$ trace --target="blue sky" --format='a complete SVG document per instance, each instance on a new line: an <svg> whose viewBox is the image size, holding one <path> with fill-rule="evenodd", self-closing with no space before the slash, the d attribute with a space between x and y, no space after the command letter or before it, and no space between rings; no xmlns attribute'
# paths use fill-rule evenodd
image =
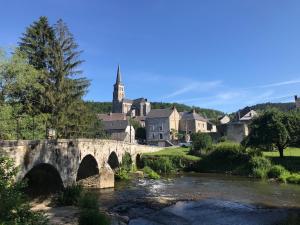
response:
<svg viewBox="0 0 300 225"><path fill-rule="evenodd" d="M47 16L53 25L60 17L67 23L83 51L82 58L86 61L82 66L84 73L92 82L85 99L97 101L112 101L112 86L115 80L117 65L120 64L127 97L131 98L146 97L151 101L179 102L202 107L218 109L227 112L231 112L245 106L268 101L275 102L293 101L293 94L300 94L300 0L205 0L109 0L105 1L95 0L0 0L1 5L0 26L0 46L7 47L15 46L26 27L40 16Z"/></svg>

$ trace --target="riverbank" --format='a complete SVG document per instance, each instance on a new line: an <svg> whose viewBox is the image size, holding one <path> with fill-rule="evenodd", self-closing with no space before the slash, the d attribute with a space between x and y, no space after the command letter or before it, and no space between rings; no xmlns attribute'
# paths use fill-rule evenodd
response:
<svg viewBox="0 0 300 225"><path fill-rule="evenodd" d="M97 194L100 206L100 210L114 219L113 224L147 225L151 224L158 225L181 224L179 225L212 224L230 225L243 224L251 225L254 224L271 225L275 224L280 225L286 224L295 225L300 223L300 186L287 184L269 183L259 180L236 176L216 174L183 173L169 176L164 176L158 180L154 180L139 178L123 181L117 181L114 189L92 189L88 190ZM55 207L57 208L48 210L47 215L54 212L50 221L57 221L58 218L70 225L67 219L71 217L65 218L60 217L60 215L68 215L74 208L64 207ZM73 211L73 216L77 217L76 211ZM68 209L72 210L65 214ZM63 224L61 223L51 223L54 224Z"/></svg>
<svg viewBox="0 0 300 225"><path fill-rule="evenodd" d="M189 148L178 147L168 148L158 152L142 155L142 165L147 166L159 173L170 173L178 171L190 171L206 173L208 172L229 174L240 175L257 178L275 180L279 182L300 184L300 148L286 148L286 156L283 158L279 158L278 152L266 152L244 148L238 144L234 143L221 143L215 145L211 151L206 154L202 154L199 156L190 155Z"/></svg>

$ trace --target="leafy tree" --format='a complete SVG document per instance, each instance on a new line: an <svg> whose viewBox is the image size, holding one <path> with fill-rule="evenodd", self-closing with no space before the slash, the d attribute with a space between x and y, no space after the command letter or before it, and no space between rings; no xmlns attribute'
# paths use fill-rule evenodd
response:
<svg viewBox="0 0 300 225"><path fill-rule="evenodd" d="M22 192L25 185L23 184L25 183L15 182L15 178L17 171L12 160L8 158L4 157L0 157L0 200L0 224L7 225L13 224L32 225L42 225L47 224L47 218L43 214L30 211L30 206Z"/></svg>
<svg viewBox="0 0 300 225"><path fill-rule="evenodd" d="M143 127L138 127L135 132L135 139L140 140L146 140L146 129Z"/></svg>
<svg viewBox="0 0 300 225"><path fill-rule="evenodd" d="M266 111L266 112L257 118L253 121L250 127L250 132L248 137L244 141L244 145L249 146L262 148L273 145L278 149L281 158L283 155L284 149L299 139L299 129L300 117L296 114L283 113L277 110L273 110Z"/></svg>
<svg viewBox="0 0 300 225"><path fill-rule="evenodd" d="M203 150L209 151L212 147L212 139L210 135L206 133L202 133L198 132L191 135L192 144L191 153L194 154L198 155L202 153L200 152Z"/></svg>

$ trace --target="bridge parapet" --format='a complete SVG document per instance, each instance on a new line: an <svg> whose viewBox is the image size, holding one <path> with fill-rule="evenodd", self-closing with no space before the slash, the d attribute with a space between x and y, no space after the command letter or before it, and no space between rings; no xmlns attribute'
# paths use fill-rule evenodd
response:
<svg viewBox="0 0 300 225"><path fill-rule="evenodd" d="M19 167L19 171L17 179L23 179L25 175L35 167L41 164L47 164L53 166L58 172L64 186L68 186L76 183L79 167L82 161L85 157L90 155L94 158L99 170L99 174L108 174L100 170L107 168L109 159L112 155L116 155L118 163L122 162L122 158L127 151L131 156L134 162L137 155L149 152L153 152L161 150L163 148L159 147L133 144L119 141L102 139L59 139L57 140L30 140L8 141L0 141L0 154L6 155L14 160L17 167ZM109 186L106 181L105 187Z"/></svg>

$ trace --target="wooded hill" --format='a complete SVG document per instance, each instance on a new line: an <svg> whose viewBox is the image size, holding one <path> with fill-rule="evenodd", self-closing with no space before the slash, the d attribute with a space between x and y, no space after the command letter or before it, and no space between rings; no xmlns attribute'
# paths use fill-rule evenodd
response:
<svg viewBox="0 0 300 225"><path fill-rule="evenodd" d="M170 108L173 106L175 106L179 112L187 111L191 111L193 108L204 117L212 119L215 119L224 114L223 112L216 110L190 106L183 104L175 103L155 102L151 102L151 108L153 109L157 109ZM86 101L85 103L90 109L96 113L107 113L111 112L112 108L112 103L110 102L100 102Z"/></svg>

